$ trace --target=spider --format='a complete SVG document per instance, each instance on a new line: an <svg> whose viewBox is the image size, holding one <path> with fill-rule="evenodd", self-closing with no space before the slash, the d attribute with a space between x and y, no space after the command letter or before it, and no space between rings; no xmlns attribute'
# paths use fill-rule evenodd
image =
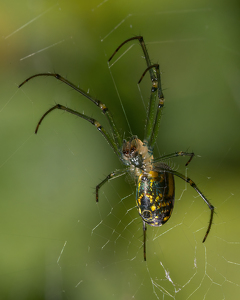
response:
<svg viewBox="0 0 240 300"><path fill-rule="evenodd" d="M124 169L115 171L110 174L96 186L96 202L98 202L99 196L99 189L112 178L129 173L134 177L136 185L136 205L143 222L143 254L145 262L146 260L146 235L147 225L158 227L162 225L168 221L171 215L174 206L175 190L174 176L178 177L190 184L207 204L211 212L208 227L202 242L204 243L210 231L213 219L214 207L207 199L191 179L176 171L170 168L165 161L171 158L182 156L189 156L186 167L190 162L195 154L181 151L154 158L153 153L155 143L158 135L161 117L165 99L163 95L159 65L151 63L144 40L142 36L136 36L126 40L117 48L108 61L109 63L117 52L127 43L131 41L138 40L142 49L146 62L147 66L138 83L139 84L147 72L149 72L152 85L143 140L141 140L135 135L128 140L122 139L118 129L110 112L106 106L100 101L95 99L60 75L55 73L42 73L34 75L28 78L19 85L19 88L31 79L41 76L48 76L56 78L69 86L87 98L100 108L102 112L106 117L109 123L111 131L110 133L103 128L98 121L86 115L59 104L57 104L44 113L40 119L36 127L35 133L37 133L40 125L45 117L51 112L56 109L64 110L81 118L89 122L96 127L106 140L121 162L126 166Z"/></svg>

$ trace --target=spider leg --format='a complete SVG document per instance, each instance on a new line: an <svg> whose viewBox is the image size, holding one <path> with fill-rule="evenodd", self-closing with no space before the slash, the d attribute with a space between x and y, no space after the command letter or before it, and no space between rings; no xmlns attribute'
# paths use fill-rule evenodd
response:
<svg viewBox="0 0 240 300"><path fill-rule="evenodd" d="M153 148L157 138L159 130L161 117L165 99L162 90L161 84L161 80L159 67L158 63L150 66L145 70L138 83L140 83L146 72L151 70L154 69L154 77L151 76L152 84L151 93L149 102L148 106L148 110L147 121L145 130L144 141L147 143L150 150L153 150Z"/></svg>
<svg viewBox="0 0 240 300"><path fill-rule="evenodd" d="M196 191L198 193L208 206L210 210L211 211L209 224L206 232L202 242L204 243L210 231L211 227L213 221L214 207L207 199L199 189L197 186L191 179L176 171L172 170L168 169L170 170L165 170L165 172L167 172L171 173L176 176L180 177L182 179L186 182L190 184L190 186L194 188Z"/></svg>
<svg viewBox="0 0 240 300"><path fill-rule="evenodd" d="M146 261L146 235L147 227L145 222L143 220L143 247L144 261Z"/></svg>
<svg viewBox="0 0 240 300"><path fill-rule="evenodd" d="M166 155L159 157L153 160L153 164L157 162L158 162L169 159L174 157L183 156L190 156L190 158L185 165L186 166L190 163L193 158L195 154L194 153L190 153L181 151L180 152L176 152Z"/></svg>
<svg viewBox="0 0 240 300"><path fill-rule="evenodd" d="M45 117L52 111L56 109L58 109L66 111L79 117L84 119L89 122L96 127L99 131L104 137L112 148L120 160L121 158L121 157L118 146L113 139L107 132L100 124L99 122L98 122L94 119L76 111L59 104L57 104L46 112L41 118L38 123L36 128L35 133L37 133L40 125Z"/></svg>
<svg viewBox="0 0 240 300"><path fill-rule="evenodd" d="M140 83L147 71L149 71L150 77L152 82L152 86L150 99L148 107L147 121L146 126L144 138L144 142L148 144L150 150L153 150L154 144L155 144L158 133L160 122L162 109L164 104L164 97L162 91L160 73L159 69L159 65L157 64L152 65L150 59L145 43L142 36L136 36L125 41L117 48L108 61L110 62L111 60L119 50L122 46L129 42L129 41L138 40L142 48L145 58L147 65L147 69L145 70L138 83Z"/></svg>
<svg viewBox="0 0 240 300"><path fill-rule="evenodd" d="M112 115L106 106L100 101L91 97L90 95L70 82L66 79L61 76L61 75L53 73L41 73L32 76L28 78L19 85L19 88L30 80L36 77L43 76L50 76L55 78L61 81L69 86L87 98L91 101L97 106L99 107L108 120L110 126L113 133L115 144L117 144L118 148L120 148L122 144L122 140L121 138L118 130L113 119Z"/></svg>
<svg viewBox="0 0 240 300"><path fill-rule="evenodd" d="M99 196L99 189L107 182L111 179L116 178L123 175L128 171L126 170L117 170L111 173L102 181L96 186L96 202L98 202Z"/></svg>
<svg viewBox="0 0 240 300"><path fill-rule="evenodd" d="M142 36L137 36L130 38L126 40L117 48L109 59L108 62L110 62L115 55L120 49L122 46L129 42L134 40L138 40L142 48L147 64L148 68L151 64L151 63L147 50L146 45L144 41ZM153 73L151 70L150 73L151 77L154 77Z"/></svg>

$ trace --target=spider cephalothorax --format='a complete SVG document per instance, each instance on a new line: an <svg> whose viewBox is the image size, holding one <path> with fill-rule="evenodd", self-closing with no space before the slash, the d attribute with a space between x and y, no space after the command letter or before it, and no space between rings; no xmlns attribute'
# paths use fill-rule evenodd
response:
<svg viewBox="0 0 240 300"><path fill-rule="evenodd" d="M147 166L150 166L152 158L153 158L152 153L149 149L147 145L143 143L140 139L137 138L137 136L133 136L129 141L123 140L122 152L123 156L123 160L126 165L132 165L138 168L140 168L144 170Z"/></svg>

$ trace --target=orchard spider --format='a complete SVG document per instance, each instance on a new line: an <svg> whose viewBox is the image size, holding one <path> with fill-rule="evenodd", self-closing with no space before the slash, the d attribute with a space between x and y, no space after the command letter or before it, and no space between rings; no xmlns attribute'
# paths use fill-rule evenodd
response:
<svg viewBox="0 0 240 300"><path fill-rule="evenodd" d="M193 158L194 153L182 152L176 152L156 158L153 157L153 150L155 145L159 130L160 121L164 104L164 98L162 90L160 72L158 63L152 65L142 36L136 36L125 41L117 48L109 60L110 61L123 45L134 40L138 40L142 48L146 61L147 67L140 79L138 83L140 83L146 73L149 72L152 84L147 116L145 131L143 141L136 136L132 136L128 141L121 138L119 131L108 108L100 101L91 97L91 96L58 74L52 73L42 73L34 75L28 78L18 86L20 87L31 79L40 76L49 76L54 77L71 87L98 106L106 117L110 125L111 132L109 133L94 119L81 113L66 107L60 104L55 105L44 114L39 121L35 131L36 134L42 121L50 112L56 109L63 110L82 118L94 125L103 136L111 147L119 159L127 168L115 171L111 173L101 182L96 187L96 200L98 203L98 198L99 190L108 180L128 172L134 177L137 188L136 191L136 201L139 214L143 222L143 246L144 260L146 260L146 224L153 226L161 226L170 218L174 205L175 192L174 175L179 177L191 185L207 204L211 212L209 224L203 240L204 243L210 231L213 219L214 208L191 179L172 169L166 163L162 162L171 158L181 156L188 156L190 157L186 165L187 166Z"/></svg>

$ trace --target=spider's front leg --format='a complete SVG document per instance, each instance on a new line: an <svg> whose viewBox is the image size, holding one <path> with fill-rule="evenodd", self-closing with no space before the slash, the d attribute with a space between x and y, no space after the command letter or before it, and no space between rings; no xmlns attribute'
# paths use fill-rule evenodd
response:
<svg viewBox="0 0 240 300"><path fill-rule="evenodd" d="M152 64L148 53L146 45L142 36L136 36L126 40L118 47L110 58L109 63L115 55L120 49L124 45L129 42L134 40L138 40L142 48L145 60L146 60L147 68L144 72L140 79L138 83L140 83L146 73L149 72L152 84L151 93L148 109L147 120L144 138L144 142L148 145L149 148L152 152L158 133L160 124L161 114L164 103L164 98L162 90L160 72L158 64Z"/></svg>
<svg viewBox="0 0 240 300"><path fill-rule="evenodd" d="M76 115L88 121L94 125L104 136L119 158L121 160L120 154L118 150L122 142L122 140L118 130L113 119L112 115L106 106L99 100L92 97L81 89L60 75L55 73L40 73L29 77L19 85L19 88L29 81L37 77L47 76L48 77L52 77L64 83L69 86L88 99L98 107L100 108L102 112L108 120L112 133L110 136L102 127L97 121L78 112L67 108L59 104L50 109L44 114L40 120L36 129L35 133L37 133L40 124L47 114L56 108L61 109Z"/></svg>
<svg viewBox="0 0 240 300"><path fill-rule="evenodd" d="M66 111L79 117L89 122L96 127L101 134L102 134L114 151L115 153L119 158L120 160L120 153L119 153L117 144L114 141L109 133L103 128L99 122L92 118L87 116L87 115L81 113L66 107L60 104L58 104L56 105L50 109L45 113L43 115L39 121L36 128L35 133L37 133L40 125L45 117L51 112L56 109L58 109Z"/></svg>
<svg viewBox="0 0 240 300"><path fill-rule="evenodd" d="M158 64L153 64L146 69L140 79L138 83L140 83L145 74L146 74L149 70L152 83L150 99L149 101L148 108L147 120L146 125L144 138L144 142L146 142L150 150L153 150L158 135L162 113L162 110L164 106L164 101L165 101L161 85L161 80L159 66Z"/></svg>

